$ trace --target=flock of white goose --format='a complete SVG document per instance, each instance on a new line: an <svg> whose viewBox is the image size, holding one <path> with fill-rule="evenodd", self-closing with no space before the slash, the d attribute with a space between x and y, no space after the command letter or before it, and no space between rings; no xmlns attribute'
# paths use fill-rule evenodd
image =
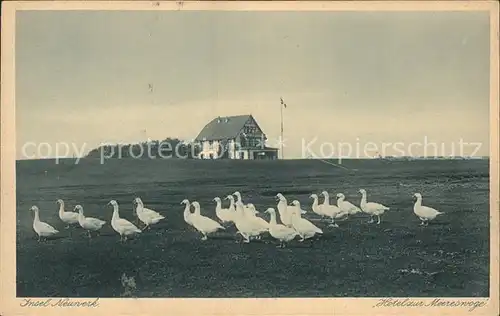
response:
<svg viewBox="0 0 500 316"><path fill-rule="evenodd" d="M119 216L119 210L118 203L113 199L107 204L113 206L113 214L111 220L111 227L121 236L121 241L125 241L128 236L140 233L145 229L165 218L164 216L155 211L145 208L141 198L134 198L135 210L135 215L143 224L142 230L129 221ZM65 223L67 229L71 225L78 225L87 231L89 238L91 238L91 232L99 232L106 222L100 219L84 216L82 205L76 205L74 210L78 212L71 212L65 211L65 205L63 200L60 199L56 201L59 205L59 218ZM29 209L35 213L34 217L33 228L39 237L38 240L40 241L60 232L47 223L40 221L39 214L39 210L37 206L33 206Z"/></svg>
<svg viewBox="0 0 500 316"><path fill-rule="evenodd" d="M215 212L219 222L201 214L201 206L197 201L191 202L186 199L181 202L184 206L184 221L202 234L202 240L208 240L208 235L221 230L225 230L225 226L233 224L245 243L249 243L253 239L260 239L263 233L267 233L280 242L279 247L284 247L286 243L298 237L300 242L313 237L318 234L323 234L323 230L301 216L308 211L303 210L299 201L294 199L290 205L287 200L280 192L276 196L278 201L277 208L278 212L273 208L269 208L264 212L270 215L269 222L258 216L258 212L252 203L244 204L240 192L235 192L224 199L229 201L229 208L223 208L221 197L214 198L216 205ZM366 190L360 188L359 192L362 196L359 207L345 200L345 196L341 193L337 194L337 205L331 204L328 192L324 191L320 193L324 198L323 203L319 204L319 198L317 194L309 195L313 200L311 211L323 219L328 218L330 227L339 227L335 220L346 219L351 215L362 212L370 216L370 223L375 223L374 217L377 217L376 225L381 223L381 216L390 208L381 204L367 201L367 195ZM121 241L125 241L129 236L138 234L166 217L153 210L145 208L141 198L135 198L134 200L137 223L142 222L141 230L131 222L119 216L119 205L114 199L107 204L113 206L113 213L110 226L120 235ZM92 232L98 232L107 223L102 220L84 216L82 205L76 205L73 212L65 212L63 200L58 199L59 217L67 226L78 225L87 231L89 239ZM414 213L421 221L421 225L427 226L429 222L442 213L433 208L422 205L422 197L421 193L415 193ZM60 232L47 223L40 221L38 206L33 206L29 209L35 212L33 227L38 236L40 241ZM277 217L278 213L281 224L279 223ZM194 213L190 209L194 207Z"/></svg>

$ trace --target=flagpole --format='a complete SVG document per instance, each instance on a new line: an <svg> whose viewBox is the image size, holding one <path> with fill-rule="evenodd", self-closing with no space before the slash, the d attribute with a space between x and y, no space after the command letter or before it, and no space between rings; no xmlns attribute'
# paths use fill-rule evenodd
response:
<svg viewBox="0 0 500 316"><path fill-rule="evenodd" d="M284 152L283 148L284 132L283 115L284 102L282 98L281 99L280 109L281 119L281 135L280 144L281 158L284 159Z"/></svg>

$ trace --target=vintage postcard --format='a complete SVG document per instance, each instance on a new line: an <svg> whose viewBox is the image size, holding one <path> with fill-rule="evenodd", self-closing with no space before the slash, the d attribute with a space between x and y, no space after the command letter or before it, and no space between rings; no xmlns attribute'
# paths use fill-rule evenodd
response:
<svg viewBox="0 0 500 316"><path fill-rule="evenodd" d="M177 315L498 315L499 311L499 71L498 1L408 2L170 2L158 1L24 2L10 1L2 5L1 92L1 315Z"/></svg>

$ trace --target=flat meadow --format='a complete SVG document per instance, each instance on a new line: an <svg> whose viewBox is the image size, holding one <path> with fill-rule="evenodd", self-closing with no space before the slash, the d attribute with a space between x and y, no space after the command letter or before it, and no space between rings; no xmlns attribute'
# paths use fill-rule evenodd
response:
<svg viewBox="0 0 500 316"><path fill-rule="evenodd" d="M77 165L72 158L57 163L53 160L18 161L16 165L17 207L16 239L17 243L17 295L21 297L118 297L125 295L140 297L363 297L410 296L485 297L489 294L489 160L432 160L394 161L378 159L368 160L343 160L342 168L317 160L234 161L112 159L101 165L99 159L81 159ZM232 226L203 242L201 236L184 222L182 200L199 201L202 214L215 219L215 196L223 197L239 190L245 203L252 202L265 220L270 219L263 212L269 207L276 207L276 194L281 193L290 201L297 199L308 212L305 216L324 230L324 235L313 241L292 242L284 249L276 248L277 243L268 236L248 244L239 244ZM344 193L348 201L360 205L359 188L367 189L369 201L378 202L390 207L380 225L369 224L367 215L359 214L339 223L339 228L329 227L311 212L310 194L328 190L333 204L335 193ZM109 226L113 207L105 205L113 199L120 203L120 217L134 220L132 200L138 195L146 206L163 214L166 219L134 239L121 244L119 235ZM67 212L81 203L86 216L100 218L107 222L100 235L89 240L80 227L66 229L58 217L57 199L64 199ZM41 219L61 231L54 239L39 244L32 228L33 215L28 209L33 205L39 206ZM413 212L414 192L423 194L423 203L446 213L424 228ZM124 275L135 280L135 286L128 292L120 279Z"/></svg>

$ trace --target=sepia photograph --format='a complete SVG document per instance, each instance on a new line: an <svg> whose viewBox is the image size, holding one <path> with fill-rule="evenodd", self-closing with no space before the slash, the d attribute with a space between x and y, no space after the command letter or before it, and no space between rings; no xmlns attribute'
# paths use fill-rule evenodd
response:
<svg viewBox="0 0 500 316"><path fill-rule="evenodd" d="M385 313L400 307L400 313L439 313L440 309L456 314L495 315L498 307L498 2L417 3L324 3L135 2L10 2L2 7L2 255L2 297L12 296L12 311L32 313L50 308L98 308L113 298L116 305L131 299L208 299L210 313L236 313L237 309L215 307L219 299L293 299L332 299L332 307L347 299L369 299L358 307L340 307L341 314ZM294 312L327 315L326 309L311 301ZM295 309L276 310L272 313L291 315Z"/></svg>

